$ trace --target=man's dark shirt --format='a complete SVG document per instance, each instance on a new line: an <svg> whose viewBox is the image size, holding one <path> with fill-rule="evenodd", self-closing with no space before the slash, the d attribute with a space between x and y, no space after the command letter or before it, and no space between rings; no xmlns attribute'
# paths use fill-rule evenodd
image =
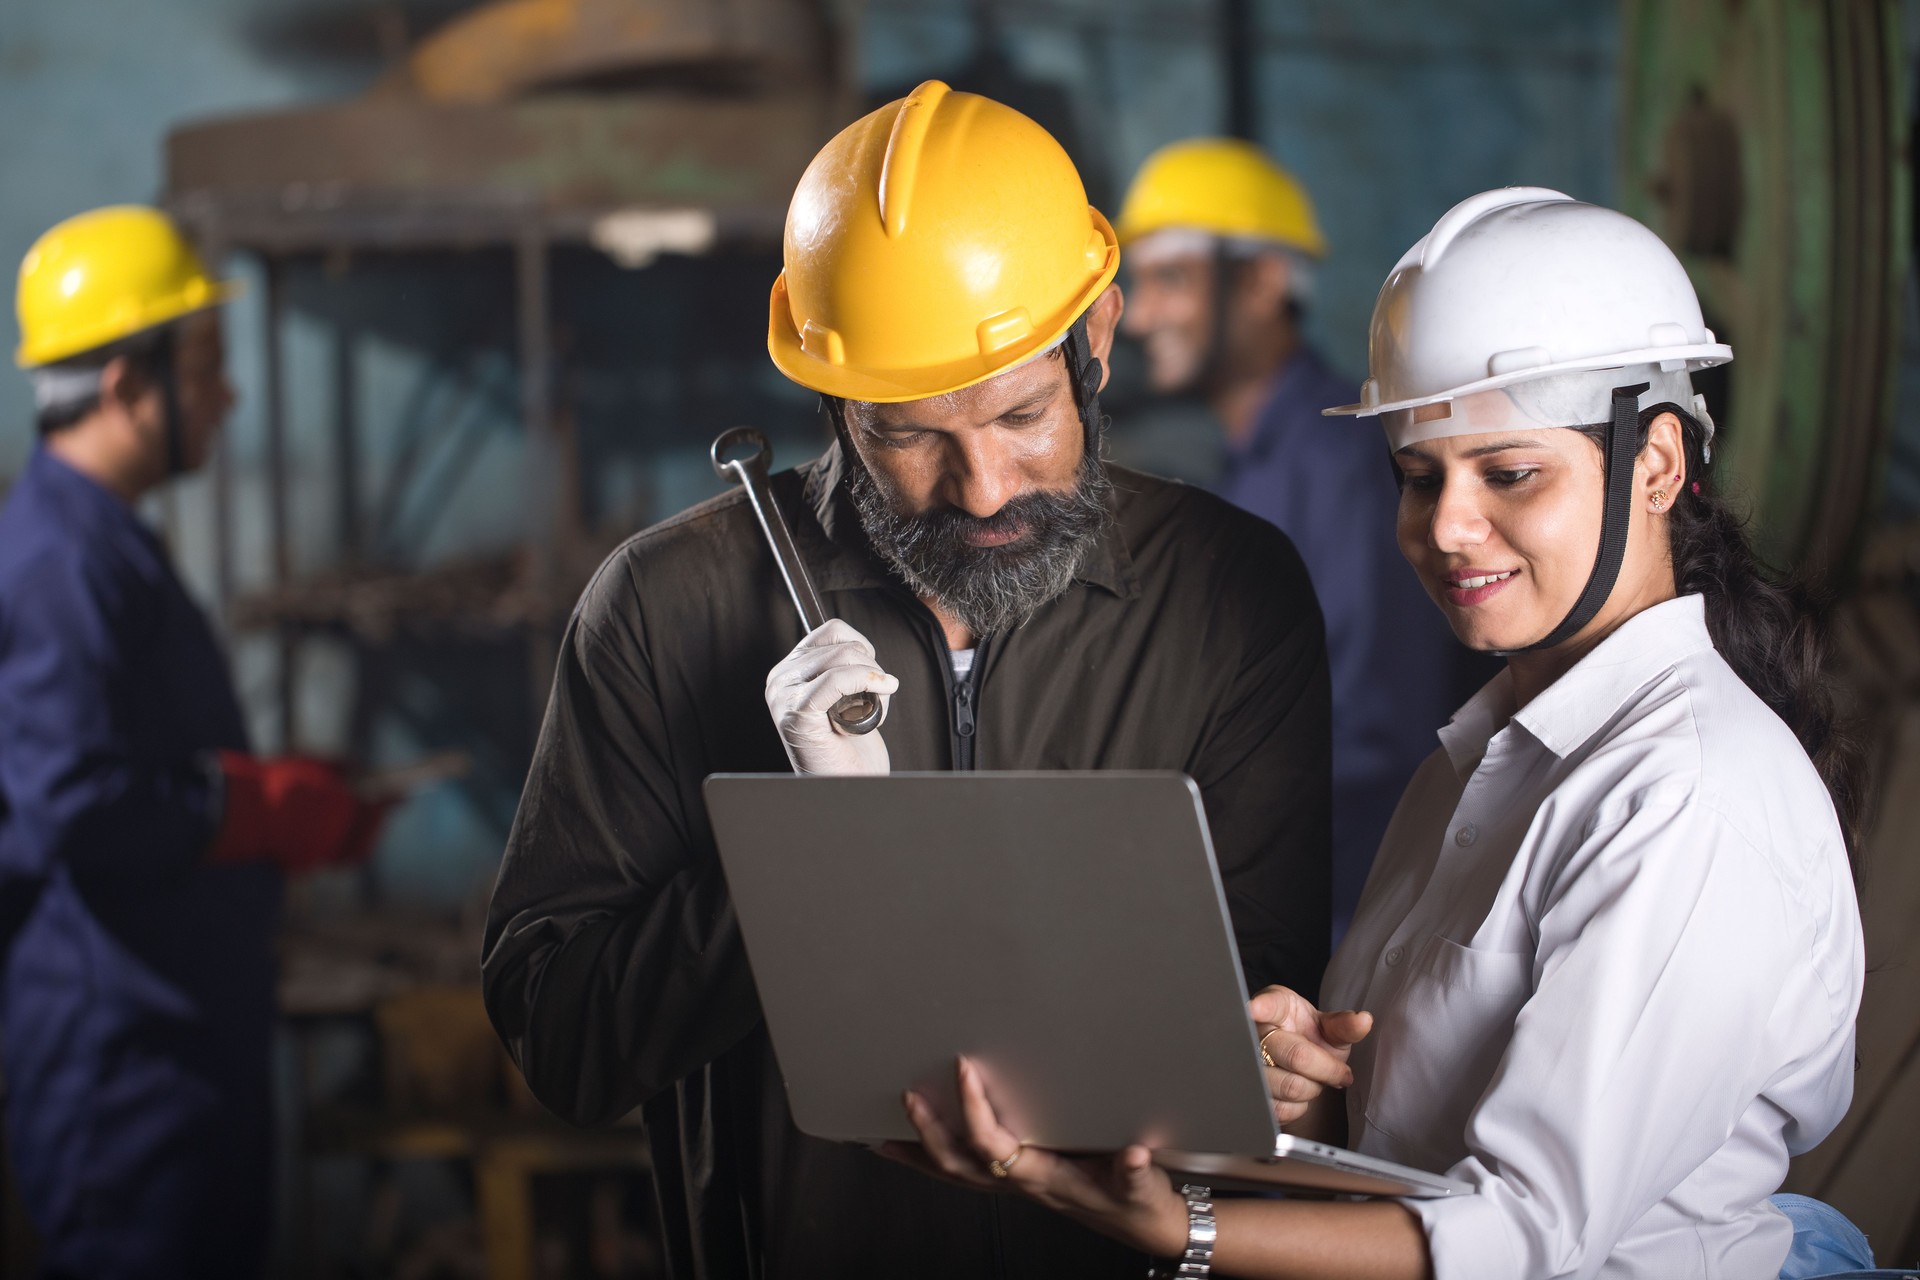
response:
<svg viewBox="0 0 1920 1280"><path fill-rule="evenodd" d="M742 494L714 499L631 539L603 565L570 621L548 711L489 913L483 964L487 1007L537 1097L576 1123L610 1122L643 1103L675 1277L1139 1277L1144 1258L1013 1196L984 1196L928 1178L861 1149L804 1137L793 1127L716 855L700 785L713 772L789 769L762 696L766 676L803 634ZM938 621L871 552L842 486L839 448L772 483L829 612L860 630L899 685L884 731L893 769L1181 769L1201 786L1247 982L1315 990L1328 949L1329 692L1321 619L1301 559L1281 532L1200 491L1115 468L1115 521L1068 592L1011 633L983 641L970 687L956 688ZM1125 1045L1088 1045L1090 1071L1125 1053Z"/></svg>

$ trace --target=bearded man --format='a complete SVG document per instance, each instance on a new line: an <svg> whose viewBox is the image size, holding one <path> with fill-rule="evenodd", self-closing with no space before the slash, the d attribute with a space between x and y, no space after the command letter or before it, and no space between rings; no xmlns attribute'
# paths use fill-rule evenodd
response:
<svg viewBox="0 0 1920 1280"><path fill-rule="evenodd" d="M819 460L773 478L772 491L833 620L804 638L742 494L714 499L634 537L605 563L577 607L489 916L483 968L489 1011L537 1097L576 1123L605 1123L644 1108L671 1274L676 1277L1138 1277L1147 1260L1027 1203L938 1184L863 1149L813 1140L794 1129L716 854L700 784L715 771L1174 769L1200 784L1248 984L1315 988L1328 946L1329 694L1322 624L1303 565L1282 533L1204 493L1105 464L1097 396L1122 306L1113 233L1055 140L1011 108L931 82L846 129L809 166L789 210L785 270L773 290L769 350L782 372L822 394L837 440ZM844 736L825 714L840 696L865 689L889 704L881 731ZM1127 1046L1089 1044L1089 1072Z"/></svg>

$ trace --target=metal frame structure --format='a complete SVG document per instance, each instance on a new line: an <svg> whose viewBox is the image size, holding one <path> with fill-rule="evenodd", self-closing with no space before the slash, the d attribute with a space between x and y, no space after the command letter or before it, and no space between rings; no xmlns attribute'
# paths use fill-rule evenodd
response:
<svg viewBox="0 0 1920 1280"><path fill-rule="evenodd" d="M273 631L280 657L274 695L287 747L299 743L298 655L300 633L320 626L353 632L361 586L403 614L412 593L395 590L395 577L358 564L322 580L296 581L289 506L287 323L289 268L298 260L505 249L513 265L513 334L533 531L518 570L474 596L469 613L493 626L524 627L531 638L529 683L536 721L552 668L556 625L589 568L575 563L586 541L571 434L555 404L551 256L557 246L602 244L610 221L698 216L709 230L707 249L776 245L793 181L847 107L842 92L817 87L794 93L718 103L641 94L571 95L479 107L380 99L190 127L169 138L169 207L214 259L239 252L257 256L264 269L264 419L270 579L265 590L240 591L235 568L234 467L224 442L213 460L215 584L231 626ZM351 356L336 356L338 416L331 429L338 484L332 500L348 561L360 562L366 551L357 473L365 449L353 409ZM417 595L444 611L449 595L444 574ZM452 576L470 587L489 576L459 565Z"/></svg>

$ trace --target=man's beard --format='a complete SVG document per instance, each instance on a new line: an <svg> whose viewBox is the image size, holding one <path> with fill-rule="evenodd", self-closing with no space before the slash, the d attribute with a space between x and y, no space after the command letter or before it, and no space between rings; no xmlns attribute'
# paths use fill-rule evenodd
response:
<svg viewBox="0 0 1920 1280"><path fill-rule="evenodd" d="M1074 488L1069 492L1033 491L1009 500L995 515L979 519L949 506L917 516L898 514L858 455L849 448L847 486L869 542L918 595L930 598L977 637L1002 634L1028 620L1042 605L1064 594L1108 526L1111 483L1097 452L1090 448L1078 471ZM977 546L966 541L966 533L1000 534L1017 530L1019 537L1001 546Z"/></svg>

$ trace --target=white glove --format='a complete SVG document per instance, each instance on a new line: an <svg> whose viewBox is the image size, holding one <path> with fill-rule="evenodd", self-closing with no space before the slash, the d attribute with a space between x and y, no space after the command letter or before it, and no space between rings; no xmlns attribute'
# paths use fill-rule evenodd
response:
<svg viewBox="0 0 1920 1280"><path fill-rule="evenodd" d="M863 735L849 734L834 724L827 712L841 697L866 691L880 697L883 724L891 694L899 689L899 680L880 671L872 645L846 622L834 618L804 638L798 646L767 675L765 699L795 772L802 775L886 775L890 769L886 746L878 729Z"/></svg>

